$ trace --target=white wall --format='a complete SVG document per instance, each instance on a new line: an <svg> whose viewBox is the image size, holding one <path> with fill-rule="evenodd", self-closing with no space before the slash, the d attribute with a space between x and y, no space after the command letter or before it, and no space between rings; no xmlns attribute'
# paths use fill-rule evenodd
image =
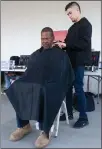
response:
<svg viewBox="0 0 102 149"><path fill-rule="evenodd" d="M8 59L12 55L29 54L33 52L35 50L40 47L40 32L43 27L48 26L52 27L54 30L67 29L69 28L72 23L71 22L66 15L64 10L65 6L68 2L66 1L13 1L3 2L2 0L1 5L1 59ZM80 1L79 3L81 7L82 11L82 16L83 16L87 17L92 24L93 28L92 44L92 48L96 50L101 50L101 2L99 1Z"/></svg>
<svg viewBox="0 0 102 149"><path fill-rule="evenodd" d="M71 26L71 22L68 18L64 10L64 9L66 5L69 1L2 1L1 4L1 60L7 60L12 55L30 54L34 51L40 47L40 32L43 27L48 26L52 27L54 30L67 29ZM88 19L92 24L93 29L92 42L92 48L96 50L100 50L101 52L101 2L99 1L78 1L81 7L82 11L82 16L84 16L88 18Z"/></svg>

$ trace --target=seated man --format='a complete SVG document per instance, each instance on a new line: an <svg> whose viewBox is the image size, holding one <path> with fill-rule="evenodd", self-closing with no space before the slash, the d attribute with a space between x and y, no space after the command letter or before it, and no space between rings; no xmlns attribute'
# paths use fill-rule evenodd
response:
<svg viewBox="0 0 102 149"><path fill-rule="evenodd" d="M10 140L15 141L19 140L32 131L29 121L30 120L35 120L40 123L40 128L42 131L41 135L38 138L35 143L36 148L42 148L49 144L50 138L50 130L53 123L63 101L65 96L68 89L72 84L74 78L72 68L67 54L58 47L53 47L54 35L53 31L50 27L45 27L41 32L41 43L42 47L33 53L30 57L28 64L27 69L22 77L14 82L9 88L6 92L7 95L16 112L17 118L17 130L12 133L10 137Z"/></svg>

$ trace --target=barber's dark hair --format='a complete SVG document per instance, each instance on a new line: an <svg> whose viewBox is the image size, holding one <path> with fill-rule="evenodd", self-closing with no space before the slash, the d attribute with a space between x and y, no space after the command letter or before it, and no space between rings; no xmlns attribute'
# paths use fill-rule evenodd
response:
<svg viewBox="0 0 102 149"><path fill-rule="evenodd" d="M48 27L46 27L42 29L41 32L41 33L44 32L50 32L52 34L50 35L54 37L54 33L52 28Z"/></svg>
<svg viewBox="0 0 102 149"><path fill-rule="evenodd" d="M80 9L79 10L81 14L81 9L79 4L76 2L72 2L68 3L65 7L65 11L67 11L67 9L71 8L72 6L76 6Z"/></svg>

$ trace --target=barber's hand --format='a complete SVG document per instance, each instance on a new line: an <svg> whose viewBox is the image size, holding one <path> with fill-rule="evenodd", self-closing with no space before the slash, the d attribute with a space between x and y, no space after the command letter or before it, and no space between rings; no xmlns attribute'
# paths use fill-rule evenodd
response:
<svg viewBox="0 0 102 149"><path fill-rule="evenodd" d="M61 48L65 48L66 46L66 44L61 42L58 42L53 45L55 46L56 45L60 47Z"/></svg>

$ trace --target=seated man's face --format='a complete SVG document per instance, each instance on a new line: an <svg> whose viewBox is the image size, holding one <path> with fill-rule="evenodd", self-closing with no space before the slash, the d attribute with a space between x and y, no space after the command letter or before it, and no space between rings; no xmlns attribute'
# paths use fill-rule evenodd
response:
<svg viewBox="0 0 102 149"><path fill-rule="evenodd" d="M51 48L53 43L54 39L53 35L49 32L42 32L41 35L41 44L44 49L46 49Z"/></svg>

